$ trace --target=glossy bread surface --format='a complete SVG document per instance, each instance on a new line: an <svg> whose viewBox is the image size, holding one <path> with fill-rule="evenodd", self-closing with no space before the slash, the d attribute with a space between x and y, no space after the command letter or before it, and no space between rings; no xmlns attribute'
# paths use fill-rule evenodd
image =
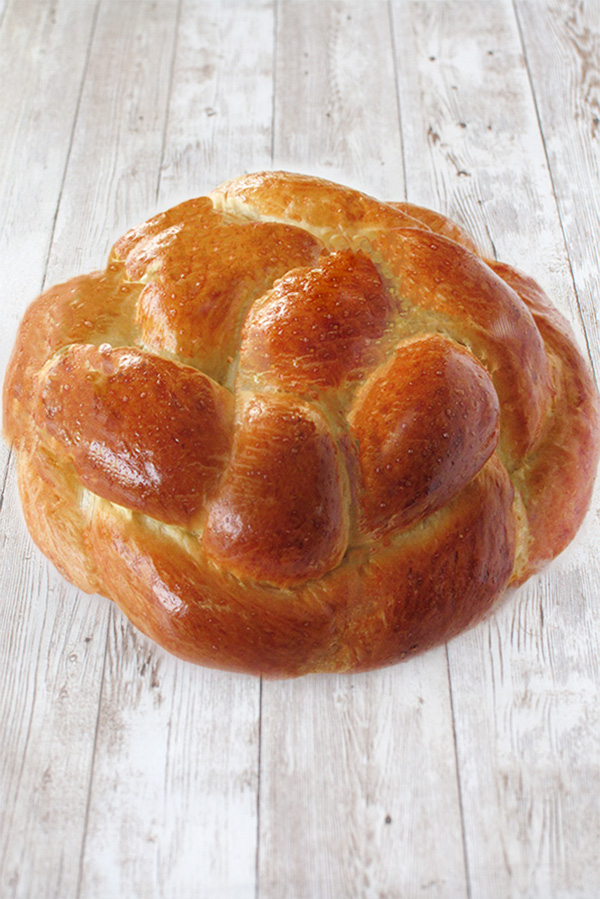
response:
<svg viewBox="0 0 600 899"><path fill-rule="evenodd" d="M381 202L356 191L309 176L270 172L243 177L155 217L117 240L105 269L48 290L30 306L22 323L4 387L4 431L18 449L19 483L24 513L33 538L64 575L88 593L99 592L115 600L137 627L175 654L201 664L273 676L295 676L312 671L358 671L393 663L449 639L488 614L510 583L519 584L562 550L576 533L590 500L600 445L599 402L593 380L568 326L536 283L507 265L481 258L470 235L446 217L409 204Z"/></svg>

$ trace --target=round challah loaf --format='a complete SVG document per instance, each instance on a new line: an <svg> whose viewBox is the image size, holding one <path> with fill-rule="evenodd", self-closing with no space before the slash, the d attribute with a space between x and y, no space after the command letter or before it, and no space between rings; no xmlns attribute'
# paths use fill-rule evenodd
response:
<svg viewBox="0 0 600 899"><path fill-rule="evenodd" d="M278 677L316 671L358 671L387 665L447 640L486 615L510 583L518 585L567 546L588 508L599 452L599 405L594 383L567 325L534 281L503 264L481 258L467 233L440 215L408 204L380 202L356 191L315 178L271 171L227 182L207 197L187 201L125 234L114 246L106 269L52 288L33 303L22 323L4 387L4 428L18 450L19 485L25 517L34 540L63 574L83 590L113 598L136 626L177 656L203 664Z"/></svg>

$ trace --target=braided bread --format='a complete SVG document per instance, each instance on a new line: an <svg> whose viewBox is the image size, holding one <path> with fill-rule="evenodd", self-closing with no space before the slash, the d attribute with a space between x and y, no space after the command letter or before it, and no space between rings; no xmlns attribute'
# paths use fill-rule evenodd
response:
<svg viewBox="0 0 600 899"><path fill-rule="evenodd" d="M503 264L481 258L468 234L441 215L404 203L383 203L348 188L311 177L270 171L227 182L207 197L187 201L125 234L112 249L106 269L51 288L33 303L22 322L4 386L4 430L18 450L18 478L25 518L34 540L62 573L82 590L113 598L136 626L172 653L200 664L274 676L296 676L312 671L357 671L388 665L453 637L488 613L510 584L518 585L561 551L574 536L590 501L600 445L599 403L594 383L567 325L534 281Z"/></svg>

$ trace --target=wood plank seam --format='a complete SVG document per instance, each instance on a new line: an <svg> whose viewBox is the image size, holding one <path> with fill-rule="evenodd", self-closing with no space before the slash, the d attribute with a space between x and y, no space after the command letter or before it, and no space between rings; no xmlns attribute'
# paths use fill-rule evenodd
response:
<svg viewBox="0 0 600 899"><path fill-rule="evenodd" d="M256 840L255 863L255 899L259 899L260 894L261 832L261 788L262 754L263 714L263 676L259 680L258 713L257 758L256 805ZM270 165L273 169L275 155L275 140L276 130L275 126L277 94L277 58L279 14L279 0L273 0L272 6L273 14L272 39L272 83L271 116Z"/></svg>
<svg viewBox="0 0 600 899"><path fill-rule="evenodd" d="M399 131L402 137L403 132L403 127L402 110L399 87L398 56L398 50L396 44L392 2L388 0L388 17L392 57L396 103L396 110L397 114ZM407 189L407 177L405 147L405 142L401 138L400 145L400 149L402 173L402 182L404 186L404 199L406 199Z"/></svg>
<svg viewBox="0 0 600 899"><path fill-rule="evenodd" d="M47 276L51 255L53 248L56 226L60 209L66 177L70 162L74 139L80 112L82 99L88 71L92 47L96 30L101 0L96 0L86 51L84 67L78 93L72 124L68 147L54 215L50 230L47 254L44 266L44 272L42 290L46 287Z"/></svg>
<svg viewBox="0 0 600 899"><path fill-rule="evenodd" d="M110 615L106 632L104 647L102 669L100 679L100 687L91 756L86 803L80 849L79 866L76 893L77 899L81 896L83 880L85 851L87 838L93 784L96 753L103 698L105 679L106 662L108 649L108 635L111 622Z"/></svg>
<svg viewBox="0 0 600 899"><path fill-rule="evenodd" d="M594 357L590 344L588 331L585 321L572 263L570 248L564 226L562 212L556 189L554 173L548 151L546 139L543 130L537 95L534 86L528 54L519 13L517 0L512 0L514 15L522 51L536 117L553 196L557 211L557 217L564 245L565 253L578 311L583 331L587 355L590 362L596 383L599 384L599 377L596 369Z"/></svg>
<svg viewBox="0 0 600 899"><path fill-rule="evenodd" d="M459 755L457 741L455 707L454 709L453 687L447 643L444 648L450 710L450 719L453 745L454 765L461 833L460 837L462 848L465 887L466 891L466 899L472 899L472 892L465 822L465 814L463 796L463 785L461 781ZM395 37L396 31L394 20L394 12L391 1L388 1L390 33L391 37L398 119L401 138L401 154L403 178L406 199L409 195L409 189L405 147L406 141L404 134L401 98L400 93L400 75L398 69L398 57L399 51Z"/></svg>
<svg viewBox="0 0 600 899"><path fill-rule="evenodd" d="M274 0L273 5L273 29L272 34L273 38L272 53L272 79L273 83L272 92L271 123L270 164L273 169L275 154L275 135L276 131L275 126L276 107L277 97L277 40L279 20L279 0Z"/></svg>
<svg viewBox="0 0 600 899"><path fill-rule="evenodd" d="M7 485L11 462L13 454L13 448L12 443L9 447L8 454L2 480L2 485L0 491L0 510L1 512L4 501L5 490Z"/></svg>
<svg viewBox="0 0 600 899"><path fill-rule="evenodd" d="M450 705L454 760L456 776L459 810L461 829L461 839L463 851L463 857L465 880L467 895L466 899L472 899L472 895L470 870L466 830L465 825L465 815L463 799L463 787L461 780L458 746L456 728L456 722L453 693L453 687L448 648L447 642L444 648L446 663Z"/></svg>
<svg viewBox="0 0 600 899"><path fill-rule="evenodd" d="M262 748L262 715L263 709L262 705L263 695L263 678L261 677L259 683L258 714L257 765L256 806L256 841L255 864L255 899L259 899L260 893L260 820L261 776Z"/></svg>
<svg viewBox="0 0 600 899"><path fill-rule="evenodd" d="M174 29L174 36L173 49L169 73L169 82L166 97L166 103L162 141L158 171L155 200L158 204L161 185L161 180L165 156L170 117L169 114L174 78L175 66L179 41L179 36L181 17L182 4L183 0L179 0L176 10Z"/></svg>
<svg viewBox="0 0 600 899"><path fill-rule="evenodd" d="M85 56L85 61L81 79L74 113L66 156L54 214L50 230L47 253L43 268L44 272L42 290L46 287L47 274L54 241L55 231L62 199L66 176L69 166L82 99L97 25L101 0L96 0ZM100 714L108 639L108 627L105 636L105 642L103 654L103 664L97 713L96 717L94 739L92 746L91 760L88 780L86 808L79 852L79 870L77 892L79 897L83 870L83 862L93 778L95 751Z"/></svg>
<svg viewBox="0 0 600 899"><path fill-rule="evenodd" d="M49 263L53 244L55 230L60 204L71 152L75 130L80 108L83 91L96 25L100 0L96 0L96 4L92 20L86 53L84 68L78 94L64 166L49 237L46 256L43 266L43 273L40 291L45 288ZM13 458L12 447L12 442L9 447L0 495L0 510L2 507L10 466ZM6 5L2 10L0 16L0 29L2 26L6 12Z"/></svg>

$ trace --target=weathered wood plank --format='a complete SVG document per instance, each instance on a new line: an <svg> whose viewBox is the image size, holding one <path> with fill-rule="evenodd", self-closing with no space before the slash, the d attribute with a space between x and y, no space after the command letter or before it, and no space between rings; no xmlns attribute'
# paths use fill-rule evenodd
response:
<svg viewBox="0 0 600 899"><path fill-rule="evenodd" d="M59 209L57 216L46 280L50 284L77 274L104 267L111 244L128 228L139 223L156 210L156 193L167 111L178 0L167 0L160 4L139 0L120 3L116 0L101 0L93 43Z"/></svg>
<svg viewBox="0 0 600 899"><path fill-rule="evenodd" d="M28 4L11 3L7 8L0 32L0 80L3 101L0 105L0 128L4 137L0 144L0 163L2 174L0 200L0 251L3 261L2 304L6 317L0 340L1 361L6 362L24 305L38 293L42 284L59 196L90 42L95 22L95 3L85 2L74 7L68 0L53 4L43 0L36 0ZM69 67L64 67L63 58L69 58Z"/></svg>
<svg viewBox="0 0 600 899"><path fill-rule="evenodd" d="M599 648L592 616L600 580L597 563L598 518L590 515L575 547L508 601L488 622L448 646L470 891L470 896L593 896L598 882L597 847L600 840L598 796L600 721L597 711ZM394 4L403 131L407 138L407 188L409 199L431 204L464 220L487 251L515 264L537 277L557 304L570 318L583 341L583 332L555 200L518 31L511 4L444 3ZM549 94L544 67L538 71L540 93ZM540 5L533 5L531 30L538 29ZM555 77L570 81L564 65Z"/></svg>
<svg viewBox="0 0 600 899"><path fill-rule="evenodd" d="M260 794L259 896L267 897L410 896L426 891L428 896L465 896L466 888L446 658L443 649L405 666L358 677L342 676L312 677L292 683L264 682L262 700ZM280 3L278 13L274 164L342 180L382 197L402 198L404 190L391 39L387 3ZM430 825L444 821L443 829Z"/></svg>
<svg viewBox="0 0 600 899"><path fill-rule="evenodd" d="M519 38L509 2L500 2L484 5L468 0L410 3L393 2L402 125L406 146L407 193L411 201L438 208L468 226L485 252L526 269L542 283L565 312L574 311L572 284L544 155Z"/></svg>
<svg viewBox="0 0 600 899"><path fill-rule="evenodd" d="M0 543L2 547L0 657L3 673L0 685L0 743L3 749L0 759L0 891L3 896L74 896L79 872L79 854L71 850L81 842L103 661L103 646L97 647L97 612L86 599L74 603L74 594L31 545L19 512L14 470L11 465L0 511ZM0 235L0 259L3 275L0 287L3 327L0 337L0 368L3 372L24 306L42 287L53 227L95 16L96 3L70 4L65 1L51 5L45 1L6 6L0 32L0 131L6 138L0 142ZM69 70L61 61L70 59Z"/></svg>
<svg viewBox="0 0 600 899"><path fill-rule="evenodd" d="M517 8L529 73L533 84L536 106L551 174L553 190L559 211L580 310L597 379L600 371L600 307L598 300L600 289L600 143L600 7L594 3L581 4L564 0L543 4L519 1Z"/></svg>
<svg viewBox="0 0 600 899"><path fill-rule="evenodd" d="M158 5L141 2L118 3L105 0L101 4L66 175L54 232L54 238L46 280L51 283L102 265L114 238L145 215L155 199L168 97L170 65L174 42L176 1ZM91 844L95 862L109 858L112 846L117 857L123 833L136 837L131 815L117 815L95 841L86 842L88 834L98 837L93 804L94 794L91 773L85 785L86 806L71 816L78 867L76 891L90 894L95 886L94 869L85 864ZM104 600L92 599L97 612L98 651L103 659L107 650L107 632L112 621L121 622L121 614ZM106 726L101 716L100 695L111 695L106 683L115 667L111 657L111 669L103 670L96 691L96 722L91 735L93 752L102 751L102 739ZM124 864L122 868L107 866L102 872L110 884L115 877L125 892L134 895L136 871ZM127 771L143 796L144 791L131 772L141 747L128 745L124 738L120 745L131 751L131 757L111 753L116 773ZM145 690L152 695L151 683L137 672L138 676L127 681L128 690L137 696ZM115 718L120 711L127 723L127 703L112 714ZM164 776L162 771L154 771L154 779ZM151 792L154 780L145 789ZM115 723L110 734L115 738ZM92 761L91 772L98 770Z"/></svg>
<svg viewBox="0 0 600 899"><path fill-rule="evenodd" d="M466 897L460 814L445 652L443 648L398 667L361 676L311 677L282 686L268 682L263 685L259 856L261 897L402 897L422 894L439 897Z"/></svg>
<svg viewBox="0 0 600 899"><path fill-rule="evenodd" d="M94 25L95 2L80 3L74 8L64 0L51 6L46 0L33 0L26 4L11 2L4 8L0 28L0 173L0 265L3 274L0 285L0 303L3 313L3 326L0 332L0 371L4 371L13 344L17 326L27 302L35 297L43 283L54 218L63 177L89 44ZM7 446L0 446L0 470L4 475L8 457ZM67 70L61 61L68 57L70 64Z"/></svg>
<svg viewBox="0 0 600 899"><path fill-rule="evenodd" d="M0 571L0 662L3 674L0 680L0 805L0 892L3 897L49 896L60 899L76 895L79 870L79 848L81 844L104 658L105 629L95 601L83 596L77 603L70 588L32 546L20 514L14 471L12 465L0 518L0 543L3 561Z"/></svg>
<svg viewBox="0 0 600 899"><path fill-rule="evenodd" d="M100 710L81 886L81 895L185 896L254 897L256 882L259 698L259 680L198 669L172 658L142 637L115 612L109 634L108 657ZM163 141L157 122L152 158L144 162L148 196L161 175L158 198L150 197L158 210L204 191L251 162L264 166L270 153L272 105L273 4L232 4L183 2L176 16L165 12L165 24L178 24ZM107 150L116 143L114 136L107 140ZM255 72L252 90L247 78Z"/></svg>
<svg viewBox="0 0 600 899"><path fill-rule="evenodd" d="M81 886L81 896L206 896L254 897L255 889L258 718L258 682L237 676L213 672L179 662L163 653L135 631L122 616L113 615L100 712Z"/></svg>
<svg viewBox="0 0 600 899"><path fill-rule="evenodd" d="M160 204L162 208L209 191L222 181L244 173L270 168L272 151L274 12L274 0L258 0L241 4L236 0L196 3L191 0L183 0L165 142L165 151L160 180Z"/></svg>
<svg viewBox="0 0 600 899"><path fill-rule="evenodd" d="M375 0L365 3L340 0L285 0L278 5L278 47L275 92L276 129L273 166L330 178L384 198L401 200L404 184L398 126L398 113L394 85L394 68L387 1Z"/></svg>

